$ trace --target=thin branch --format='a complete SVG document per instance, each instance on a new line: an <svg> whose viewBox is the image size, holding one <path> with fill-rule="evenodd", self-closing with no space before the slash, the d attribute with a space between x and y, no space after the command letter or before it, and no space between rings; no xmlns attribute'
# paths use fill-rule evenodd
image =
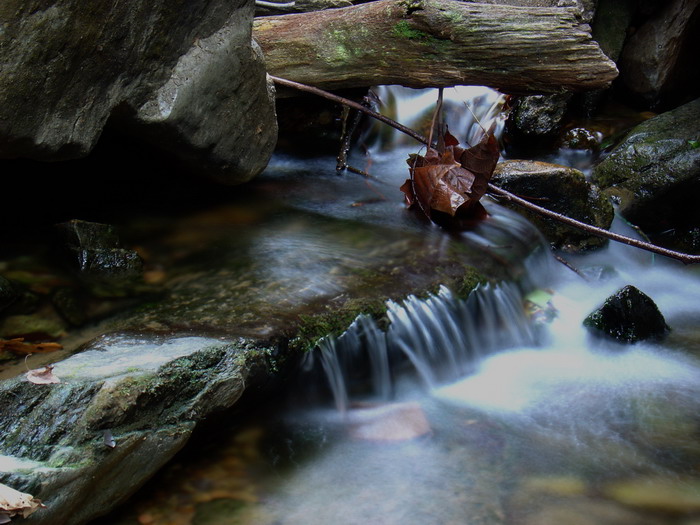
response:
<svg viewBox="0 0 700 525"><path fill-rule="evenodd" d="M585 223L579 221L572 218L552 211L532 203L505 190L499 187L489 183L488 187L491 193L495 194L539 214L584 231L592 235L608 239L672 258L680 261L686 264L696 263L700 262L700 255L692 255L667 249L657 245L622 235Z"/></svg>
<svg viewBox="0 0 700 525"><path fill-rule="evenodd" d="M599 237L611 240L678 260L685 264L700 263L700 255L693 255L664 248L660 246L612 232L574 219L539 206L515 195L489 182L488 186L490 193L499 196L534 212ZM278 77L269 76L275 83L314 94L358 110L394 128L424 144L428 144L428 140L423 136L412 129L408 128L389 118L346 98L335 95L324 90Z"/></svg>
<svg viewBox="0 0 700 525"><path fill-rule="evenodd" d="M321 89L278 77L269 76L275 83L313 94L352 108L362 112L396 129L422 143L427 144L427 140L420 134L409 128L402 125L395 121L356 102L343 97L338 96Z"/></svg>

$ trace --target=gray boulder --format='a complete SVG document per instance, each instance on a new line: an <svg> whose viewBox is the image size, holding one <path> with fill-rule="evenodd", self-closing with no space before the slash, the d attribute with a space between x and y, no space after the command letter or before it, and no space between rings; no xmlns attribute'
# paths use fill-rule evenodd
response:
<svg viewBox="0 0 700 525"><path fill-rule="evenodd" d="M700 99L651 119L634 128L606 159L594 168L593 181L619 202L619 212L628 220L639 227L654 240L669 246L690 251L700 251L700 209L697 204L700 194L700 134Z"/></svg>
<svg viewBox="0 0 700 525"><path fill-rule="evenodd" d="M663 337L670 330L658 308L651 298L633 286L626 286L606 299L605 303L584 320L584 325L594 333L604 335L622 343L633 343L646 339Z"/></svg>
<svg viewBox="0 0 700 525"><path fill-rule="evenodd" d="M700 78L697 67L698 29L700 29L700 5L697 1L673 0L668 2L660 2L648 20L644 23L628 38L618 62L620 73L620 80L630 94L649 107L675 107L679 98L691 94L697 97L700 92L697 85Z"/></svg>
<svg viewBox="0 0 700 525"><path fill-rule="evenodd" d="M209 176L232 183L248 180L263 168L271 153L276 135L273 100L260 56L251 47L252 2L239 1L152 2L140 3L113 0L94 8L72 0L24 2L9 0L2 7L3 28L0 43L0 158L27 158L43 160L59 160L86 156L94 147L108 119L113 116L123 125L139 127L148 122L143 134L151 137L155 144L176 153Z"/></svg>
<svg viewBox="0 0 700 525"><path fill-rule="evenodd" d="M613 217L613 210L609 200L587 181L582 173L576 169L537 161L512 160L498 163L492 181L496 185L525 198L536 198L533 202L552 211L563 214L583 222L607 229L611 224ZM528 217L542 232L554 248L570 252L579 252L602 247L606 241L582 231L541 216L512 204L512 208ZM505 201L503 205L510 206Z"/></svg>

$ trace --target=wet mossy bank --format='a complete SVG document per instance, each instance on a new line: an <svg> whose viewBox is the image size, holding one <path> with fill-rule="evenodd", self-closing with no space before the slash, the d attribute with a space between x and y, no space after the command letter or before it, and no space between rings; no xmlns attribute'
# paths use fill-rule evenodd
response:
<svg viewBox="0 0 700 525"><path fill-rule="evenodd" d="M0 382L0 421L5 431L0 439L0 481L41 498L47 506L28 520L34 523L85 523L126 499L182 448L197 425L215 419L239 402L242 395L256 392L274 400L274 387L297 364L297 358L322 336L341 333L359 313L369 313L381 320L388 299L398 301L410 295L427 295L443 284L464 295L480 280L518 279L527 255L538 248L538 233L523 222L506 223L498 210L478 231L455 237L423 223L391 199L371 205L364 180L334 177L319 187L315 175L273 170L270 176L247 188L245 195L225 205L165 220L151 216L140 224L124 223L120 229L124 243L140 252L146 272L160 272L159 293L137 307L102 321L98 331L104 335L52 357L60 384L40 385L27 382L23 375Z"/></svg>

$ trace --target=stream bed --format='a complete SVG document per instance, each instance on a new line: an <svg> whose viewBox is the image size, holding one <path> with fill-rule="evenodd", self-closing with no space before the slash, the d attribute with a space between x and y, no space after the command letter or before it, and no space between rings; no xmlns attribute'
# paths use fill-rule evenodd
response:
<svg viewBox="0 0 700 525"><path fill-rule="evenodd" d="M696 269L615 244L593 254L566 257L588 280L553 260L544 241L496 203L485 203L494 217L463 238L512 271L508 294L497 286L480 290L478 299L459 299L395 304L390 328L362 325L357 347L369 353L374 344L383 352L392 347L391 331L412 308L424 311L427 321L401 337L407 348L439 348L446 357L440 365L415 355L392 364L390 373L360 378L343 371L344 358L319 377L301 369L297 377L268 404L245 413L226 413L196 433L189 446L127 505L94 525L342 524L693 525L700 523L700 332L700 275ZM390 152L373 153L370 180L353 175L334 176L334 158L304 160L278 155L256 185L281 189L293 207L310 213L382 227L397 220L416 231L435 231L402 210L396 191L406 176L405 157L416 148L398 147ZM631 283L653 298L672 330L666 340L625 346L593 337L582 326L583 318L619 288ZM527 290L547 290L554 317L534 327L522 310L503 306L523 303ZM422 373L449 365L449 356L466 348L445 348L456 344L467 346L468 364L458 374ZM504 326L511 327L516 317L523 328L503 339ZM615 230L634 235L630 227L616 219ZM332 354L342 346L334 339L324 343ZM446 310L462 311L459 323ZM338 385L347 399L338 402ZM439 339L441 330L454 334ZM475 330L482 339L468 337Z"/></svg>

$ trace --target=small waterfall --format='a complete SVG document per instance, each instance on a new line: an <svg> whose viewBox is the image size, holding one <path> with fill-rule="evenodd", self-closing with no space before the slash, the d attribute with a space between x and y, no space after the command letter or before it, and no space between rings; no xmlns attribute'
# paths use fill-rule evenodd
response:
<svg viewBox="0 0 700 525"><path fill-rule="evenodd" d="M495 133L497 138L501 136L505 121L503 109L506 97L497 91L483 86L457 86L445 89L443 93L443 111L445 120L451 133L463 144L473 145L481 139L482 127L487 130L495 121L496 125ZM437 99L438 89L414 89L401 86L379 86L372 89L379 100L380 112L408 127L427 135ZM412 140L399 132L379 123L375 123L363 141L373 149L388 149L404 144L415 144Z"/></svg>
<svg viewBox="0 0 700 525"><path fill-rule="evenodd" d="M360 315L339 338L327 337L320 341L317 350L309 353L305 365L305 370L309 371L321 369L333 394L337 409L344 412L353 398L370 397L386 400L396 396L399 383L406 378L416 378L429 389L464 377L474 370L479 360L502 349L537 345L537 329L527 317L522 306L523 299L518 286L512 283L480 285L466 300L458 298L446 287L441 287L438 294L422 300L412 295L400 302L388 301L387 308L388 329L382 330L370 316Z"/></svg>

